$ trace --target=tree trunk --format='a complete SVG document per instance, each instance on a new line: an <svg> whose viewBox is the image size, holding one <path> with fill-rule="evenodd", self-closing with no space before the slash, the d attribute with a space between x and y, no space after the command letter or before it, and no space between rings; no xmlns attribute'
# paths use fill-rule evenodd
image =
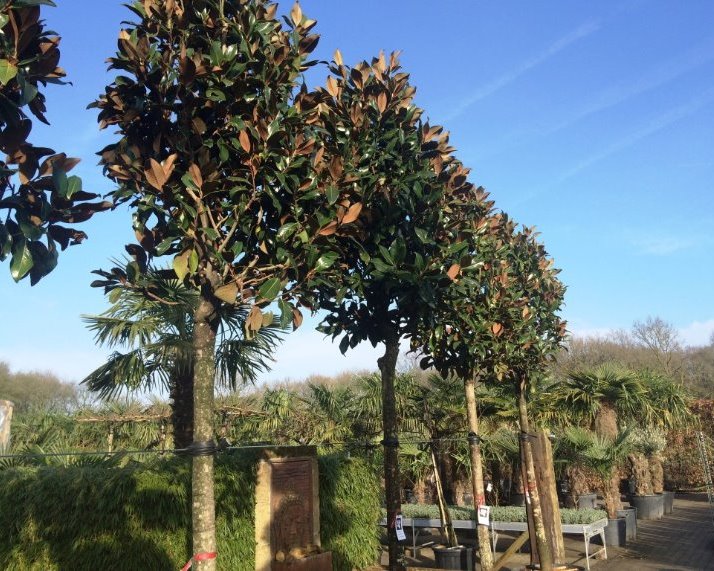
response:
<svg viewBox="0 0 714 571"><path fill-rule="evenodd" d="M535 539L541 570L546 571L553 571L553 561L550 543L547 538L536 480L534 463L531 442L530 426L528 417L525 390L525 381L520 381L518 388L518 403L521 434L521 443L525 465L526 480L525 484L526 494L526 509L532 513L535 533Z"/></svg>
<svg viewBox="0 0 714 571"><path fill-rule="evenodd" d="M115 433L115 431L113 423L109 423L107 439L107 445L109 453L113 452L114 446L113 448Z"/></svg>
<svg viewBox="0 0 714 571"><path fill-rule="evenodd" d="M650 476L651 476L652 488L653 493L658 494L663 493L664 489L664 475L663 466L661 458L658 454L654 454L648 457Z"/></svg>
<svg viewBox="0 0 714 571"><path fill-rule="evenodd" d="M389 562L389 571L398 571L404 568L402 547L399 543L396 534L396 518L401 510L401 491L398 458L398 424L396 407L395 388L396 367L399 351L399 337L396 331L388 330L384 338L385 346L385 353L378 360L382 383L382 413L384 442L384 467L387 519Z"/></svg>
<svg viewBox="0 0 714 571"><path fill-rule="evenodd" d="M619 472L616 468L608 477L603 478L602 484L603 486L603 497L605 509L610 519L617 519L617 511L622 509L622 504L620 498L619 486L620 482Z"/></svg>
<svg viewBox="0 0 714 571"><path fill-rule="evenodd" d="M458 544L451 517L446 502L443 488L437 462L433 444L431 450L431 459L434 472L438 503L442 525L442 534L449 547L456 547Z"/></svg>
<svg viewBox="0 0 714 571"><path fill-rule="evenodd" d="M635 453L628 456L631 467L631 476L635 481L635 487L634 494L638 496L651 495L653 494L652 487L652 480L649 468L649 463L647 459L643 454Z"/></svg>
<svg viewBox="0 0 714 571"><path fill-rule="evenodd" d="M475 390L475 379L465 379L465 390L469 436L469 447L472 472L472 485L475 510L486 503L483 479L483 469L480 448L478 418ZM476 524L476 532L479 549L480 564L482 571L490 571L494 563L489 534L488 526Z"/></svg>
<svg viewBox="0 0 714 571"><path fill-rule="evenodd" d="M198 448L209 446L213 441L214 386L215 374L215 344L219 320L215 303L210 293L203 291L197 308L195 312L193 344L195 366L193 384L193 400L194 416L193 439ZM210 451L204 455L194 455L192 465L192 508L193 556L216 553L214 483L214 457ZM208 557L194 560L193 570L201 571L216 571L216 559Z"/></svg>
<svg viewBox="0 0 714 571"><path fill-rule="evenodd" d="M172 381L170 393L171 409L171 419L173 431L174 447L182 449L188 447L193 441L193 413L194 407L193 396L193 379L194 371L190 369L183 371L175 371Z"/></svg>
<svg viewBox="0 0 714 571"><path fill-rule="evenodd" d="M607 402L602 402L595 416L594 423L595 433L613 442L617 438L618 432L617 412L611 404Z"/></svg>

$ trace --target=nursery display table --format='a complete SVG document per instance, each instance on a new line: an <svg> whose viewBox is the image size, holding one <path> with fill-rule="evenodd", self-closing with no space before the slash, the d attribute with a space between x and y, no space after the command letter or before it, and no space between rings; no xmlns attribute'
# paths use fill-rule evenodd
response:
<svg viewBox="0 0 714 571"><path fill-rule="evenodd" d="M586 569L590 571L590 560L602 552L604 560L608 558L604 530L608 522L606 518L587 524L562 524L563 534L578 535L582 536L584 544ZM421 529L442 527L440 519L418 518L403 518L404 528L411 527L412 535L412 548L416 554L418 549L430 546L433 542L424 543L417 545L418 536ZM527 531L527 522L504 522L492 521L489 526L492 534L493 549L495 553L499 533L509 531L522 532ZM475 529L475 522L471 520L452 520L454 529ZM590 551L590 540L599 535L602 542L602 547L593 552ZM386 517L380 523L384 528L387 524Z"/></svg>

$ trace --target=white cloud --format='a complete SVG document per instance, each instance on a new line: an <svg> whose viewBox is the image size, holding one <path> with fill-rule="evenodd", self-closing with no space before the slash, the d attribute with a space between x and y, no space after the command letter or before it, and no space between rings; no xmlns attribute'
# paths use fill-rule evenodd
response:
<svg viewBox="0 0 714 571"><path fill-rule="evenodd" d="M666 255L683 250L687 249L695 245L698 241L691 239L668 236L661 236L657 237L652 237L636 239L633 244L639 249L640 253L655 255Z"/></svg>
<svg viewBox="0 0 714 571"><path fill-rule="evenodd" d="M600 27L599 22L587 22L555 41L544 50L521 63L521 64L476 90L468 97L461 102L449 113L443 118L446 122L459 116L475 103L493 94L514 81L530 70L543 63L575 42L588 36L597 31Z"/></svg>
<svg viewBox="0 0 714 571"><path fill-rule="evenodd" d="M695 321L684 327L678 330L681 340L685 345L694 346L699 346L708 345L712 336L714 333L714 319L703 321Z"/></svg>
<svg viewBox="0 0 714 571"><path fill-rule="evenodd" d="M301 329L286 336L285 340L275 353L275 363L272 371L261 376L259 382L271 382L285 380L301 380L313 374L332 376L345 371L376 370L377 366L377 360L383 353L383 348L379 345L374 349L369 342L363 342L355 348L348 350L344 357L339 350L339 336L333 344L330 338L310 328Z"/></svg>

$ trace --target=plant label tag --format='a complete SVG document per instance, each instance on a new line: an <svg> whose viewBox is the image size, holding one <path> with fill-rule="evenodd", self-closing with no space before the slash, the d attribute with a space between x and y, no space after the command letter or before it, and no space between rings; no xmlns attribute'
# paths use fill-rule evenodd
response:
<svg viewBox="0 0 714 571"><path fill-rule="evenodd" d="M493 489L492 483L490 482L489 482L486 487L486 491L490 493Z"/></svg>
<svg viewBox="0 0 714 571"><path fill-rule="evenodd" d="M490 522L490 506L482 505L478 507L477 516L478 514L478 525L484 525L488 526Z"/></svg>
<svg viewBox="0 0 714 571"><path fill-rule="evenodd" d="M402 541L406 540L406 536L403 527L403 519L402 515L396 515L395 525L397 540Z"/></svg>

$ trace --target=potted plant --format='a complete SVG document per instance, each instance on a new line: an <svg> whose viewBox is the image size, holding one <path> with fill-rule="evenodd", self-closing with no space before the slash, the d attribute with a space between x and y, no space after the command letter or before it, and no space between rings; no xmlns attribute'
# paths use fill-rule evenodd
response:
<svg viewBox="0 0 714 571"><path fill-rule="evenodd" d="M436 566L442 569L448 569L469 570L473 569L473 550L469 547L459 544L453 525L450 512L445 500L443 489L434 451L434 448L432 444L431 453L432 464L434 471L434 475L436 487L442 535L445 545L441 546L435 546L432 548L434 553Z"/></svg>
<svg viewBox="0 0 714 571"><path fill-rule="evenodd" d="M608 525L605 530L605 536L608 545L619 546L625 546L627 537L627 520L618 513L622 508L619 489L620 477L619 469L631 450L630 430L620 431L614 439L604 437L582 428L572 427L565 432L565 440L570 448L580 458L581 462L590 468L597 476L602 493L605 508L608 518Z"/></svg>
<svg viewBox="0 0 714 571"><path fill-rule="evenodd" d="M638 428L632 431L632 452L628 457L631 473L631 477L634 481L634 493L631 498L631 504L637 508L637 519L654 520L661 519L664 513L664 496L660 493L655 493L655 483L652 477L660 472L657 468L652 469L652 463L658 462L659 455L666 445L666 440L660 430ZM660 480L657 480L656 485L661 486Z"/></svg>

